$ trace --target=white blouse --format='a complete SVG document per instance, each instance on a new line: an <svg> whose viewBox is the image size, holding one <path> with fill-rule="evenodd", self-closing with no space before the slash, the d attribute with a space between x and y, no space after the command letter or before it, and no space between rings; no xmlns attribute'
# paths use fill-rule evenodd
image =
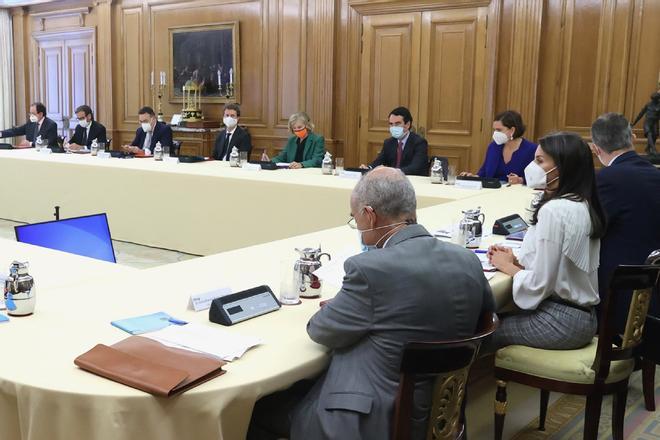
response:
<svg viewBox="0 0 660 440"><path fill-rule="evenodd" d="M513 278L513 300L522 309L533 310L545 299L554 294L568 301L585 306L599 304L597 269L599 265L600 239L590 239L592 226L587 202L577 202L565 199L556 199L546 203L539 211L537 224L529 228L524 238L518 257L519 262L525 269L518 272Z"/></svg>

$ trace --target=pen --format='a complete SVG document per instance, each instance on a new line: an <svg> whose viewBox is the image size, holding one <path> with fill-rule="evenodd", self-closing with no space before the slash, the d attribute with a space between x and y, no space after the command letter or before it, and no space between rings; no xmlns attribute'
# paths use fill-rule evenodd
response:
<svg viewBox="0 0 660 440"><path fill-rule="evenodd" d="M478 254L487 254L488 252L488 250L482 249L475 249L474 252Z"/></svg>
<svg viewBox="0 0 660 440"><path fill-rule="evenodd" d="M177 325L184 325L188 324L188 322L181 320L179 320L171 317L167 320L171 323Z"/></svg>

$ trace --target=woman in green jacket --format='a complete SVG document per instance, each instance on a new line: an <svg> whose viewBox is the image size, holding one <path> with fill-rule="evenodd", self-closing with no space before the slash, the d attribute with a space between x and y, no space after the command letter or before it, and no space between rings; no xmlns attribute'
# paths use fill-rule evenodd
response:
<svg viewBox="0 0 660 440"><path fill-rule="evenodd" d="M275 163L282 162L289 163L289 168L294 169L320 167L325 153L324 137L313 133L314 125L308 115L304 112L299 112L291 115L288 123L289 129L293 135L288 140L286 145L282 151L271 160Z"/></svg>

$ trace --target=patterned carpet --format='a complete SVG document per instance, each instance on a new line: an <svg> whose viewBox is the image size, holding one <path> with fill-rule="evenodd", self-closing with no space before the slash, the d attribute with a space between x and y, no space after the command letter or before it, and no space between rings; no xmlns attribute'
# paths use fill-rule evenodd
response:
<svg viewBox="0 0 660 440"><path fill-rule="evenodd" d="M582 440L585 401L584 397L568 395L564 395L548 408L548 412L546 420L546 432L537 431L538 418L532 421L522 430L514 436L512 440ZM625 438L639 440L660 440L660 373L660 367L656 372L656 386L655 391L657 411L652 413L645 410L641 382L641 373L637 372L632 375L628 394L625 421ZM604 399L599 427L599 440L611 439L611 414L612 398L609 396Z"/></svg>

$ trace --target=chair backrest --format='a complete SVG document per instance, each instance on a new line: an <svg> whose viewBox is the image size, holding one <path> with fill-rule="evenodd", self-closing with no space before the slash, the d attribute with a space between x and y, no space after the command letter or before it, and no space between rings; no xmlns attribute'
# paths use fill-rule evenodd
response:
<svg viewBox="0 0 660 440"><path fill-rule="evenodd" d="M658 340L660 340L660 317L649 314L648 313L644 327L644 334L642 344L640 348L640 354L645 359L650 360L656 363L660 363L660 344L658 344ZM660 249L654 251L647 257L646 264L649 265L660 265ZM657 291L653 294L658 295Z"/></svg>
<svg viewBox="0 0 660 440"><path fill-rule="evenodd" d="M170 156L173 157L178 157L180 152L180 148L182 144L182 141L172 140L172 145L170 149Z"/></svg>
<svg viewBox="0 0 660 440"><path fill-rule="evenodd" d="M13 149L13 145L8 143L0 143L0 150L9 150Z"/></svg>
<svg viewBox="0 0 660 440"><path fill-rule="evenodd" d="M440 160L442 166L443 172L443 177L446 181L447 178L449 162L447 157L439 156L431 156L429 162L427 175L430 175L430 170L433 165L434 161L436 158Z"/></svg>
<svg viewBox="0 0 660 440"><path fill-rule="evenodd" d="M463 431L461 411L469 370L478 352L482 340L494 332L499 324L497 314L488 311L481 316L476 335L465 339L445 341L410 342L405 345L401 362L399 391L395 405L392 436L393 440L401 440L410 438L412 426L412 415L416 377L420 375L436 375L432 404L426 438L440 440L461 438Z"/></svg>
<svg viewBox="0 0 660 440"><path fill-rule="evenodd" d="M106 152L112 151L111 145L112 141L112 138L106 138L105 149Z"/></svg>
<svg viewBox="0 0 660 440"><path fill-rule="evenodd" d="M609 374L611 361L629 359L633 358L633 350L641 343L652 290L657 285L660 275L660 265L620 265L615 269L608 287L608 293L601 310L599 335L596 355L592 368L596 373L595 383L603 383ZM629 291L633 291L630 303L629 312L621 345L613 348L612 344L615 340L616 333L615 324L615 312L619 306L618 301L619 291Z"/></svg>

